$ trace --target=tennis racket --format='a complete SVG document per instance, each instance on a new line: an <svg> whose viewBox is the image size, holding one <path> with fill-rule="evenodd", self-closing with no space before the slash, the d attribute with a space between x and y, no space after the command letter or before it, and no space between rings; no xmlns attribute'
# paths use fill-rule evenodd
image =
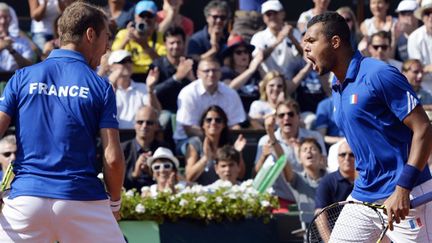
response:
<svg viewBox="0 0 432 243"><path fill-rule="evenodd" d="M3 176L0 187L0 191L1 193L7 190L10 186L10 184L14 176L13 172L13 168L12 163L9 163L9 164L4 175Z"/></svg>
<svg viewBox="0 0 432 243"><path fill-rule="evenodd" d="M330 205L321 210L321 212L316 215L309 226L307 232L307 242L310 243L329 242L330 236L333 231L342 209L349 210L352 212L362 212L362 214L366 214L373 218L379 219L380 225L380 233L375 235L372 233L369 235L357 235L349 229L354 226L352 219L345 218L337 222L339 227L336 230L338 235L351 239L364 239L365 237L370 238L378 238L377 243L380 243L388 229L388 225L385 222L381 212L385 207L384 206L365 202L347 201L342 201ZM432 200L432 192L430 192L412 200L411 199L410 208L415 208Z"/></svg>

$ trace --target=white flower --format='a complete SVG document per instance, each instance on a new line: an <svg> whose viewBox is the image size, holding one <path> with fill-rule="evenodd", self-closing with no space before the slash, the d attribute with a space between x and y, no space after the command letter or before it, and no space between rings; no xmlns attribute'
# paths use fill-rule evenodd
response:
<svg viewBox="0 0 432 243"><path fill-rule="evenodd" d="M202 185L195 185L191 188L191 192L194 193L200 194L205 193L206 190L205 189Z"/></svg>
<svg viewBox="0 0 432 243"><path fill-rule="evenodd" d="M215 198L215 200L217 204L221 204L223 201L223 199L222 198L218 196L218 197Z"/></svg>
<svg viewBox="0 0 432 243"><path fill-rule="evenodd" d="M233 199L234 199L238 198L236 194L232 193L229 193L228 196L228 198Z"/></svg>
<svg viewBox="0 0 432 243"><path fill-rule="evenodd" d="M197 202L201 202L205 203L207 200L208 199L204 196L199 196L196 200Z"/></svg>
<svg viewBox="0 0 432 243"><path fill-rule="evenodd" d="M245 181L240 185L243 186L248 187L252 187L253 183L253 181L254 180L250 179Z"/></svg>
<svg viewBox="0 0 432 243"><path fill-rule="evenodd" d="M241 187L237 185L233 185L230 190L231 192L236 193L242 192L241 188L239 188Z"/></svg>
<svg viewBox="0 0 432 243"><path fill-rule="evenodd" d="M183 207L188 204L188 201L184 199L181 199L181 201L179 203L180 206Z"/></svg>
<svg viewBox="0 0 432 243"><path fill-rule="evenodd" d="M163 192L168 193L172 194L170 193L172 193L172 189L168 187L165 187L163 190Z"/></svg>
<svg viewBox="0 0 432 243"><path fill-rule="evenodd" d="M272 195L274 195L275 191L274 191L273 187L269 187L266 191L268 193Z"/></svg>
<svg viewBox="0 0 432 243"><path fill-rule="evenodd" d="M145 211L145 207L140 203L136 205L135 210L137 213L144 213Z"/></svg>
<svg viewBox="0 0 432 243"><path fill-rule="evenodd" d="M134 196L134 191L132 190L128 190L125 194L125 196L129 198Z"/></svg>
<svg viewBox="0 0 432 243"><path fill-rule="evenodd" d="M141 193L146 194L148 194L150 191L150 187L148 186L143 186L141 189Z"/></svg>
<svg viewBox="0 0 432 243"><path fill-rule="evenodd" d="M270 206L270 202L266 201L268 200L264 200L260 202L260 203L262 207L266 207Z"/></svg>
<svg viewBox="0 0 432 243"><path fill-rule="evenodd" d="M259 193L257 190L252 187L250 187L246 189L245 194L248 194L250 196L257 196Z"/></svg>

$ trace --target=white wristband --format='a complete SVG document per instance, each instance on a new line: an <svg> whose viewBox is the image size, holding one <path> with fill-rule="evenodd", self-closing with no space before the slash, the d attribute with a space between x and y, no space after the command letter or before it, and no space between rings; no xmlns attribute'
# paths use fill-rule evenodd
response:
<svg viewBox="0 0 432 243"><path fill-rule="evenodd" d="M120 211L121 205L122 200L120 199L116 201L112 201L110 198L110 205L112 212L116 212Z"/></svg>

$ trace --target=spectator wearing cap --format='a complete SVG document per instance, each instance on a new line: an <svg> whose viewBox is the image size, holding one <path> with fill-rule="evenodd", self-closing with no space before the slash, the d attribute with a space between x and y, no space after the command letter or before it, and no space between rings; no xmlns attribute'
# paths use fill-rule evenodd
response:
<svg viewBox="0 0 432 243"><path fill-rule="evenodd" d="M408 40L408 55L410 59L417 59L421 61L423 65L423 70L425 73L423 81L423 87L430 92L432 91L432 26L432 0L423 0L420 7L414 12L414 16L418 19L422 21L424 25L418 28L409 35Z"/></svg>
<svg viewBox="0 0 432 243"><path fill-rule="evenodd" d="M147 159L147 166L149 167L154 180L155 180L156 184L151 185L148 191L143 189L142 196L155 196L159 192L170 190L172 193L176 193L180 190L185 187L186 183L179 183L179 174L178 176L179 163L178 159L175 157L170 149L162 147L159 147L155 152L153 156Z"/></svg>
<svg viewBox="0 0 432 243"><path fill-rule="evenodd" d="M5 3L0 3L0 19L3 21L0 21L0 71L7 72L11 72L26 66L31 65L34 54L31 48L28 40L22 37L18 36L11 36L8 29L11 23L10 7Z"/></svg>
<svg viewBox="0 0 432 243"><path fill-rule="evenodd" d="M133 62L133 73L147 73L152 62L154 60L166 54L166 50L164 45L162 33L157 31L157 22L156 22L157 6L153 1L147 0L139 1L135 7L134 22L129 22L126 28L119 31L115 38L112 46L112 50L125 50L131 53L131 57Z"/></svg>
<svg viewBox="0 0 432 243"><path fill-rule="evenodd" d="M124 187L127 189L135 188L139 191L144 186L149 186L155 183L151 175L150 168L147 163L148 158L155 153L156 149L162 147L169 147L165 141L158 139L157 135L160 131L160 127L158 121L158 111L151 107L146 105L139 108L134 117L134 123L135 137L122 143L121 145L126 164Z"/></svg>
<svg viewBox="0 0 432 243"><path fill-rule="evenodd" d="M396 43L396 48L395 59L403 62L408 59L408 52L407 47L408 41L408 37L418 26L418 19L414 16L414 12L418 7L418 3L414 0L402 0L395 11L398 15L398 20L395 27L394 32L394 36Z"/></svg>
<svg viewBox="0 0 432 243"><path fill-rule="evenodd" d="M155 87L156 95L161 103L162 111L160 118L161 125L165 129L172 115L177 112L177 97L181 90L192 81L196 79L193 70L193 59L185 57L186 40L186 36L182 28L174 26L167 29L164 33L164 39L167 55L159 58L154 61L152 65L160 70L159 80Z"/></svg>
<svg viewBox="0 0 432 243"><path fill-rule="evenodd" d="M228 34L226 30L227 23L231 16L231 12L227 2L218 0L213 0L208 3L204 9L204 14L206 19L207 25L203 27L203 29L193 34L189 40L187 51L188 56L190 56L195 60L199 60L205 58L216 58L221 61L221 53L227 40Z"/></svg>
<svg viewBox="0 0 432 243"><path fill-rule="evenodd" d="M164 33L168 28L176 26L182 28L186 35L186 36L190 37L194 32L194 24L192 20L188 17L184 16L180 13L180 9L183 4L184 0L163 0L162 10L157 13L157 20L159 24L158 28L160 32Z"/></svg>
<svg viewBox="0 0 432 243"><path fill-rule="evenodd" d="M231 88L237 91L242 101L245 111L248 112L250 106L253 101L259 99L259 83L261 79L261 76L258 69L264 58L262 50L253 58L251 54L255 47L249 44L239 35L234 35L228 39L227 47L223 50L222 55L224 58L224 65L221 70L222 72L222 80Z"/></svg>
<svg viewBox="0 0 432 243"><path fill-rule="evenodd" d="M253 55L256 56L259 50L264 50L264 62L260 65L266 73L273 70L282 73L289 80L303 67L302 56L303 51L300 43L301 37L301 33L292 26L284 22L285 16L285 12L281 3L277 0L270 0L263 3L261 7L261 12L263 15L263 20L267 28L258 32L252 36L251 43L255 48Z"/></svg>
<svg viewBox="0 0 432 243"><path fill-rule="evenodd" d="M135 126L133 120L138 108L144 105L149 105L158 110L160 110L160 104L154 92L154 86L158 80L159 74L158 68L150 70L146 80L146 84L136 82L131 79L132 73L132 63L131 54L125 50L118 50L111 53L108 59L108 63L110 67L110 73L108 78L115 91L116 97L118 120L120 129L131 129Z"/></svg>
<svg viewBox="0 0 432 243"><path fill-rule="evenodd" d="M302 34L306 31L306 27L309 20L313 18L314 16L319 15L328 11L328 7L330 3L331 0L313 0L314 7L306 11L301 13L297 22L297 27Z"/></svg>

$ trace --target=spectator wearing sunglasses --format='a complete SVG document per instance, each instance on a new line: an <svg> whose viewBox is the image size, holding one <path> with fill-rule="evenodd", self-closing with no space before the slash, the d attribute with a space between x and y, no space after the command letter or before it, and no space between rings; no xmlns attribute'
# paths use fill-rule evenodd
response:
<svg viewBox="0 0 432 243"><path fill-rule="evenodd" d="M185 157L186 161L185 173L187 182L195 182L202 185L208 185L214 183L219 178L215 170L216 158L217 150L225 145L230 144L229 137L228 117L221 107L213 105L202 113L199 124L203 134L203 138L195 137L190 138L186 144L187 150ZM241 135L239 135L234 144L234 148L240 153L239 174L240 178L244 176L245 170L245 166L241 152L244 148L246 144L246 139Z"/></svg>
<svg viewBox="0 0 432 243"><path fill-rule="evenodd" d="M158 112L153 108L149 106L141 106L136 113L134 124L135 134L135 138L124 142L121 145L126 163L124 187L127 189L136 188L139 192L143 186L151 186L154 182L150 173L150 168L148 167L147 160L158 147L170 147L167 143L158 139L157 135L160 129L158 121Z"/></svg>
<svg viewBox="0 0 432 243"><path fill-rule="evenodd" d="M221 68L218 60L211 58L201 59L198 65L198 69L197 73L198 79L192 82L181 90L178 96L178 108L176 118L176 129L173 137L176 144L176 153L184 155L186 150L185 143L189 137L196 136L203 138L204 136L199 119L209 106L216 105L223 109L227 117L226 121L229 128L236 129L240 129L240 124L246 120L246 115L238 93L220 81L221 77Z"/></svg>
<svg viewBox="0 0 432 243"><path fill-rule="evenodd" d="M143 0L136 4L135 9L134 22L129 22L126 28L120 30L116 35L112 46L112 50L125 50L131 53L131 57L133 64L133 73L146 74L149 70L152 61L166 54L166 49L164 45L163 37L162 33L158 32L157 29L156 15L158 10L156 5L153 1L147 0Z"/></svg>
<svg viewBox="0 0 432 243"><path fill-rule="evenodd" d="M223 50L222 55L224 58L224 65L222 68L222 80L231 88L237 91L242 101L245 111L248 112L251 104L254 100L259 99L259 83L261 79L261 75L258 69L264 58L262 51L253 58L251 54L255 47L249 44L239 35L232 35L227 42L227 47Z"/></svg>
<svg viewBox="0 0 432 243"><path fill-rule="evenodd" d="M231 17L231 12L229 7L226 1L213 0L206 5L204 9L204 14L206 19L207 25L202 29L191 36L188 46L187 51L188 51L187 55L192 57L193 59L197 61L204 58L216 58L221 61L222 61L221 53L227 41L228 36L228 32L226 31L226 27Z"/></svg>
<svg viewBox="0 0 432 243"><path fill-rule="evenodd" d="M179 183L179 177L177 173L179 168L179 162L170 149L163 147L158 147L152 156L147 159L147 165L150 169L150 172L153 178L156 183L150 186L150 191L143 191L142 196L155 196L158 192L162 192L168 190L174 193L176 193L184 187L186 183Z"/></svg>
<svg viewBox="0 0 432 243"><path fill-rule="evenodd" d="M300 163L296 154L300 145L300 141L305 138L315 138L319 145L323 155L327 155L326 149L324 143L323 137L318 132L305 129L300 127L300 109L298 103L292 99L288 99L276 105L275 113L274 113L265 117L265 123L266 135L259 139L255 163L255 172L258 173L266 160L271 160L275 161L283 154L285 154L290 162L294 171L299 172L303 172L303 167ZM288 205L295 202L294 194L286 182L286 179L282 173L276 180L273 188L280 201L281 208L286 210ZM276 124L278 128L276 130Z"/></svg>
<svg viewBox="0 0 432 243"><path fill-rule="evenodd" d="M396 60L391 58L391 50L392 52L391 45L391 34L390 32L382 31L378 31L370 36L368 46L368 51L370 54L370 56L374 58L385 62L392 66L396 67L399 71L401 71L402 65L402 63Z"/></svg>
<svg viewBox="0 0 432 243"><path fill-rule="evenodd" d="M7 135L0 140L0 163L1 165L0 178L3 178L4 173L6 173L8 165L14 161L16 157L16 152L17 148L16 143L16 139L14 135Z"/></svg>
<svg viewBox="0 0 432 243"><path fill-rule="evenodd" d="M353 153L346 140L344 139L340 144L338 148L337 159L338 166L337 170L324 176L320 181L315 195L315 212L320 212L321 209L333 203L345 200L351 194L353 187L354 181L356 176L355 165L355 157ZM328 238L327 240L324 242L328 242Z"/></svg>
<svg viewBox="0 0 432 243"><path fill-rule="evenodd" d="M134 128L134 118L138 108L144 105L149 105L159 111L161 108L159 101L154 92L154 87L159 77L159 71L157 68L150 70L146 80L146 84L135 82L132 78L132 58L130 52L123 50L118 50L111 53L108 59L108 63L110 67L110 73L108 78L115 91L116 97L118 120L120 129L130 129Z"/></svg>

